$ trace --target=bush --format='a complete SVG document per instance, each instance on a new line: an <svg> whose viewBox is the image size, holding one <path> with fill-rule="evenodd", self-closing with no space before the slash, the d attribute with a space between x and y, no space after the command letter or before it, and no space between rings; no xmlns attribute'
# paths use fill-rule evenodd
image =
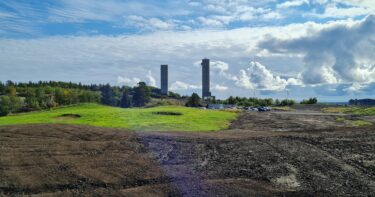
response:
<svg viewBox="0 0 375 197"><path fill-rule="evenodd" d="M291 106L295 104L295 101L290 99L285 99L280 102L280 106Z"/></svg>
<svg viewBox="0 0 375 197"><path fill-rule="evenodd" d="M201 104L201 100L199 96L197 95L199 94L193 93L191 97L189 99L185 105L188 107L199 107L203 106Z"/></svg>
<svg viewBox="0 0 375 197"><path fill-rule="evenodd" d="M299 103L301 104L317 104L318 101L317 98L313 97L315 98L309 98L308 100L304 100Z"/></svg>
<svg viewBox="0 0 375 197"><path fill-rule="evenodd" d="M16 112L21 111L22 108L24 104L23 103L22 99L18 98L20 97L10 96L1 96L0 99L0 116L5 116L9 114L9 113L13 113Z"/></svg>

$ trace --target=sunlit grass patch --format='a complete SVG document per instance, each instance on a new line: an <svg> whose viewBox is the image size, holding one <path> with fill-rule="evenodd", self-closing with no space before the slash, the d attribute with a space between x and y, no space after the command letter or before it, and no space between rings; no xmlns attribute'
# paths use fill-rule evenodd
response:
<svg viewBox="0 0 375 197"><path fill-rule="evenodd" d="M123 128L135 131L215 131L228 128L230 122L236 118L237 113L231 112L212 110L206 110L176 106L164 106L152 108L139 108L125 109L106 106L95 104L83 104L74 106L58 108L52 110L46 111L17 114L5 117L0 117L0 125L32 124L45 123L74 124L81 124L102 127L119 128ZM74 114L74 118L70 116L63 116L67 114Z"/></svg>

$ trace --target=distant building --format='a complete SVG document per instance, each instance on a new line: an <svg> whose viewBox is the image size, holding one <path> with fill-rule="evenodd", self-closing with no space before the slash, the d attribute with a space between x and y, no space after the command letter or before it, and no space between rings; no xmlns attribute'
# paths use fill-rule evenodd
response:
<svg viewBox="0 0 375 197"><path fill-rule="evenodd" d="M202 98L204 98L211 97L210 86L210 60L208 59L203 59L201 64L202 66Z"/></svg>
<svg viewBox="0 0 375 197"><path fill-rule="evenodd" d="M168 95L168 65L161 65L161 94L166 95Z"/></svg>
<svg viewBox="0 0 375 197"><path fill-rule="evenodd" d="M375 106L375 99L354 99L356 100L351 99L349 102L349 105L367 106Z"/></svg>

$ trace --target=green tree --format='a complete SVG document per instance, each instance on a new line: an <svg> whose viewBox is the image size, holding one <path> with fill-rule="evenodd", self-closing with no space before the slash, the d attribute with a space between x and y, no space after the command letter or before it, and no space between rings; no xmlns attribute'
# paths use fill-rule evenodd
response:
<svg viewBox="0 0 375 197"><path fill-rule="evenodd" d="M65 103L64 92L63 88L57 87L59 88L55 88L54 94L56 103L59 105L64 105Z"/></svg>
<svg viewBox="0 0 375 197"><path fill-rule="evenodd" d="M190 107L199 107L203 106L201 104L201 99L198 94L194 93L193 93L185 105L185 106Z"/></svg>
<svg viewBox="0 0 375 197"><path fill-rule="evenodd" d="M4 116L8 115L11 111L11 104L10 97L8 96L1 96L0 99L0 116Z"/></svg>
<svg viewBox="0 0 375 197"><path fill-rule="evenodd" d="M103 104L112 106L116 106L117 103L116 102L115 95L112 88L109 84L107 84L104 86L100 88L102 96L101 101Z"/></svg>
<svg viewBox="0 0 375 197"><path fill-rule="evenodd" d="M17 96L17 93L16 88L12 85L6 87L6 92L5 93L10 96Z"/></svg>
<svg viewBox="0 0 375 197"><path fill-rule="evenodd" d="M285 99L281 101L280 105L283 106L291 106L295 104L295 101L290 99Z"/></svg>
<svg viewBox="0 0 375 197"><path fill-rule="evenodd" d="M0 80L0 95L4 94L5 92L5 86Z"/></svg>
<svg viewBox="0 0 375 197"><path fill-rule="evenodd" d="M227 104L229 104L233 105L237 103L236 99L232 96L230 96L227 100Z"/></svg>
<svg viewBox="0 0 375 197"><path fill-rule="evenodd" d="M318 101L316 97L312 98L307 99L309 100L304 100L301 102L299 103L302 104L317 104Z"/></svg>
<svg viewBox="0 0 375 197"><path fill-rule="evenodd" d="M128 108L132 107L132 103L131 98L129 92L129 90L125 90L123 93L121 100L120 107L123 108Z"/></svg>
<svg viewBox="0 0 375 197"><path fill-rule="evenodd" d="M134 88L133 104L137 107L142 107L146 105L150 100L151 99L150 95L150 91L145 82L140 82L137 87Z"/></svg>
<svg viewBox="0 0 375 197"><path fill-rule="evenodd" d="M0 114L1 116L5 116L9 114L10 113L17 112L21 111L21 109L23 106L23 102L19 97L11 96L1 96L0 99Z"/></svg>
<svg viewBox="0 0 375 197"><path fill-rule="evenodd" d="M275 100L275 105L278 106L280 105L280 100L278 99Z"/></svg>
<svg viewBox="0 0 375 197"><path fill-rule="evenodd" d="M35 95L35 93L34 89L30 88L29 87L26 91L25 102L26 111L29 111L36 110L40 109L39 102Z"/></svg>
<svg viewBox="0 0 375 197"><path fill-rule="evenodd" d="M35 95L39 103L39 106L43 108L46 108L47 104L46 106L46 95L44 89L41 87L37 88L35 90Z"/></svg>

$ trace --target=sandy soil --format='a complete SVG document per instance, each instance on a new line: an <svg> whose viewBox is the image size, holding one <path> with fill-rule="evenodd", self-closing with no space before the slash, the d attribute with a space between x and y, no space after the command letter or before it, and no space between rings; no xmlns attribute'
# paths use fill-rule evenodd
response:
<svg viewBox="0 0 375 197"><path fill-rule="evenodd" d="M137 133L121 130L72 125L32 125L0 127L0 196L24 195L39 196L90 196L94 195L109 196L375 196L375 127L358 128L349 126L337 121L334 116L318 116L271 113L246 113L233 123L230 130L210 133L177 133L173 132L157 133Z"/></svg>

